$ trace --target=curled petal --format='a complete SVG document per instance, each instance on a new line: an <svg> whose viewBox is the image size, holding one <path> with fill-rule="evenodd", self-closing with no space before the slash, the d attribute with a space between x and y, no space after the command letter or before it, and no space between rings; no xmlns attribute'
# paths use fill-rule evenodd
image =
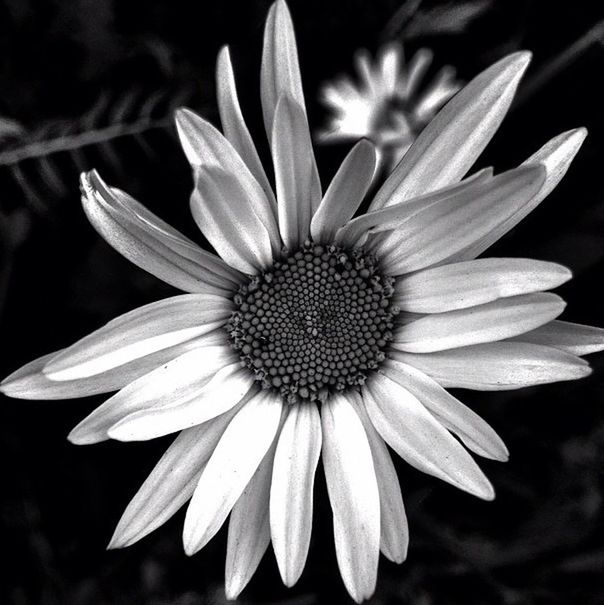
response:
<svg viewBox="0 0 604 605"><path fill-rule="evenodd" d="M90 222L103 238L115 249L133 263L167 283L187 292L227 294L237 286L240 275L215 255L207 252L153 214L132 198L120 190L107 187L96 172L92 171L81 175L82 204Z"/></svg>

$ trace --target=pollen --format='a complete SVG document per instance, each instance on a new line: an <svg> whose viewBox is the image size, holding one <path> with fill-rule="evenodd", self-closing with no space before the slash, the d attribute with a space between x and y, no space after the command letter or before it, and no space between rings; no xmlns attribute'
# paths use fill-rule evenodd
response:
<svg viewBox="0 0 604 605"><path fill-rule="evenodd" d="M302 248L292 253L286 253L268 271L254 277L246 284L241 286L233 299L236 307L227 325L232 344L245 364L264 388L276 390L286 402L292 404L307 401L325 401L331 393L358 387L364 383L370 373L376 370L385 357L385 350L392 337L395 316L399 310L391 304L394 279L379 272L375 258L360 248L351 250L333 245L327 246L306 242Z"/></svg>

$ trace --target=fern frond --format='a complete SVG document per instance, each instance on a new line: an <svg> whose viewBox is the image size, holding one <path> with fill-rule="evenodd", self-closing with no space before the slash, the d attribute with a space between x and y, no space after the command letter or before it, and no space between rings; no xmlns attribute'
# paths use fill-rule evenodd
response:
<svg viewBox="0 0 604 605"><path fill-rule="evenodd" d="M5 169L17 185L32 209L38 213L48 210L48 199L66 195L73 190L79 173L92 167L92 149L96 150L107 167L119 172L124 159L116 150L116 141L129 137L147 158L154 159L154 151L146 140L150 131L165 130L171 125L173 111L192 97L192 89L182 89L174 93L159 89L150 95L134 90L116 97L107 92L102 93L88 111L75 119L47 121L30 130L8 118L0 118L0 170Z"/></svg>

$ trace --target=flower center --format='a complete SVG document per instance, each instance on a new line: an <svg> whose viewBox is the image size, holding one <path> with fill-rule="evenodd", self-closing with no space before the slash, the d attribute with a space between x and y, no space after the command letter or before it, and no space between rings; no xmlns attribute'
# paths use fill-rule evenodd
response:
<svg viewBox="0 0 604 605"><path fill-rule="evenodd" d="M370 372L375 370L385 358L384 350L392 337L392 330L398 309L390 304L394 279L378 272L375 259L361 248L350 250L333 245L327 246L306 242L302 248L278 261L266 272L252 278L234 297L236 308L227 325L232 343L244 362L264 388L275 389L289 403L327 399L330 393L362 385Z"/></svg>

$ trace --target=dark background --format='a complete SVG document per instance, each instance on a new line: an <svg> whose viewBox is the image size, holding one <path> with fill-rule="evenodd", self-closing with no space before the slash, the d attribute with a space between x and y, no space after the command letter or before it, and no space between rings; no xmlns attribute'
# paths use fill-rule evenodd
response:
<svg viewBox="0 0 604 605"><path fill-rule="evenodd" d="M117 314L175 292L121 258L89 226L79 205L78 171L96 166L108 182L128 191L186 233L198 239L186 207L192 178L171 126L171 110L185 103L215 121L213 68L219 46L231 43L243 110L258 141L262 133L257 82L263 25L269 1L11 0L0 4L0 372L3 376L37 356L67 345ZM591 357L594 375L585 380L507 393L458 393L499 431L512 452L509 464L482 462L498 493L494 503L484 503L397 462L412 532L408 562L398 567L381 558L377 590L371 604L599 604L604 602L604 515L603 511L604 413L604 354ZM528 47L535 56L512 111L479 164L495 163L499 170L516 165L557 133L583 124L591 132L568 175L546 202L490 252L494 255L526 256L563 263L572 269L576 278L559 290L569 303L565 319L604 326L600 288L604 271L604 188L602 181L604 140L603 31L604 7L597 1L550 2L497 0L461 2L374 0L290 0L299 46L311 124L316 130L326 117L316 101L319 84L352 67L353 50L365 46L373 52L384 39L404 39L408 54L425 44L436 51L436 64L452 63L466 79L509 51ZM143 444L106 443L87 447L71 446L64 436L104 398L55 402L18 401L0 396L2 574L1 604L118 604L187 605L223 603L224 530L198 555L187 559L181 549L182 512L139 544L120 552L104 549L125 506L170 441L170 437ZM317 473L313 536L307 567L299 583L289 591L281 585L272 553L268 553L240 602L300 605L349 602L336 569L330 514L322 472ZM347 148L322 148L317 155L325 186Z"/></svg>

